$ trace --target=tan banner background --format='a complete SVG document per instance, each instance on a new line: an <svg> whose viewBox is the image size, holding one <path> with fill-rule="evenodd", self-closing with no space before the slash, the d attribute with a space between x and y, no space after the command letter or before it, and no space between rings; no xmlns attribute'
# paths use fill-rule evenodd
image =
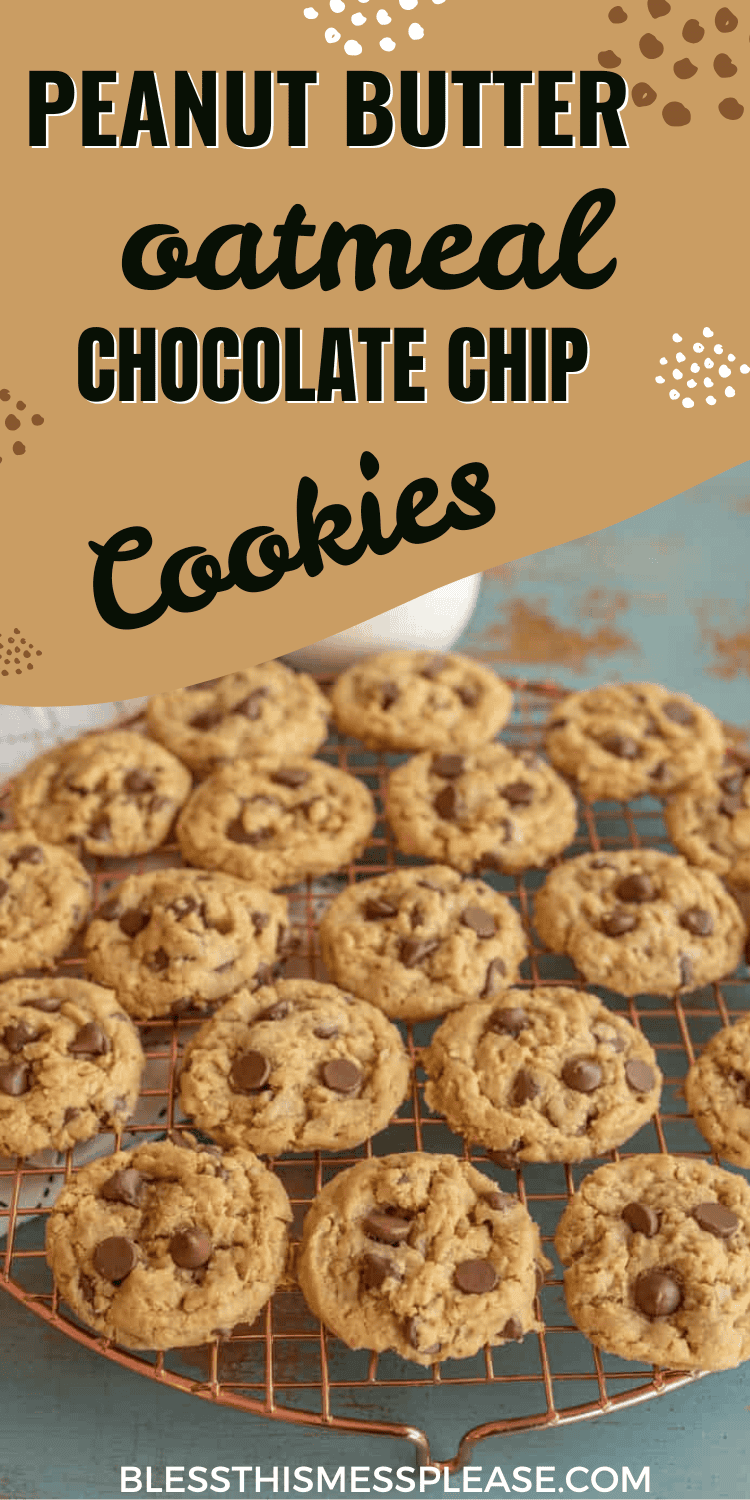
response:
<svg viewBox="0 0 750 1500"><path fill-rule="evenodd" d="M16 703L107 701L200 679L299 647L451 580L610 525L748 457L750 302L747 296L749 7L734 0L731 30L717 7L695 0L699 39L685 40L686 7L627 3L622 21L606 3L500 5L496 0L448 0L406 11L390 0L394 52L379 50L375 0L362 0L361 56L344 55L354 3L337 15L321 0L311 21L296 0L188 7L132 0L126 10L75 0L70 8L15 6L4 19L0 83L5 219L0 255L3 295L0 367L0 492L4 525L0 644L2 697ZM256 221L264 230L260 263L276 256L273 228L298 201L319 231L299 259L316 259L322 230L334 220L408 229L417 250L440 225L460 220L473 230L475 247L502 224L538 221L546 230L543 265L555 258L564 220L581 194L603 186L616 192L617 210L581 259L587 269L618 258L615 276L597 291L574 290L559 280L544 290L393 291L383 256L377 287L357 293L348 266L339 289L208 291L190 279L158 292L137 291L122 277L121 254L129 235L151 221L176 225L193 257L203 237L222 223ZM213 404L202 394L190 405L87 404L76 390L78 336L88 326L188 326L199 335L219 323L242 333L255 326L304 328L305 377L314 384L323 327L422 326L427 330L427 404L394 405L388 386L383 405L302 405ZM265 594L227 591L194 615L170 612L148 628L119 632L100 619L93 600L91 539L102 543L122 526L146 526L154 538L149 556L116 572L122 606L141 610L158 596L160 568L175 549L201 544L223 564L235 535L253 525L272 524L296 550L295 507L298 481L309 474L321 488L319 504L344 503L358 519L364 449L375 452L382 468L373 484L389 531L402 486L423 474L440 484L440 516L454 469L473 460L486 464L497 514L489 525L340 568L329 560L317 579L297 570ZM443 147L419 152L397 139L379 151L346 150L345 89L347 67L379 69L397 82L405 67L427 69L591 69L605 65L655 92L655 102L623 112L630 149L539 149L536 131L536 89L527 90L525 147L502 148L502 89L484 90L484 147L462 149L459 88L450 89L450 130ZM101 128L121 133L133 69L155 69L171 142L175 69L218 69L221 100L219 149L157 150L143 136L139 150L83 150L80 109L51 122L48 151L28 146L28 74L30 69L117 69L120 82L101 91L116 102ZM591 342L590 368L571 380L569 405L458 405L446 388L448 335L461 325L579 327ZM278 88L275 137L262 151L240 151L228 141L223 122L223 74L233 69L253 70L318 69L321 83L310 91L309 149L288 149L285 89ZM578 132L577 88L560 86L573 108L557 129ZM681 103L690 123L670 126L663 116ZM414 21L425 27L419 42L406 35ZM324 40L331 24L342 34L335 45ZM718 372L731 352L730 377Z"/></svg>

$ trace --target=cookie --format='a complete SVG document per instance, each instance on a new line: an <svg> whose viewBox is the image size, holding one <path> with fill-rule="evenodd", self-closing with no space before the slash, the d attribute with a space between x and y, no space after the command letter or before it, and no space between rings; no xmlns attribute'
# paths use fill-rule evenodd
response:
<svg viewBox="0 0 750 1500"><path fill-rule="evenodd" d="M298 1265L299 1281L307 1301L320 1320L352 1349L391 1350L420 1365L471 1357L485 1344L501 1345L539 1327L534 1310L535 1291L549 1264L541 1253L539 1231L520 1201L498 1191L496 1185L467 1163L450 1156L413 1153L365 1160L327 1182L306 1216Z"/></svg>
<svg viewBox="0 0 750 1500"><path fill-rule="evenodd" d="M647 848L581 855L552 870L535 899L534 919L541 941L554 952L568 954L588 983L603 985L627 997L642 993L670 994L693 990L730 974L740 960L745 931L740 911L715 874L691 868L682 857Z"/></svg>
<svg viewBox="0 0 750 1500"><path fill-rule="evenodd" d="M194 791L178 821L177 834L184 858L191 864L218 869L271 888L294 884L304 877L329 873L352 861L364 850L376 819L373 797L363 782L322 761L293 756L282 762L269 759L242 761L219 768Z"/></svg>
<svg viewBox="0 0 750 1500"><path fill-rule="evenodd" d="M513 697L508 686L491 671L474 660L458 655L435 655L429 652L391 651L356 664L339 676L332 693L333 712L339 730L362 741L368 748L401 751L453 749L466 750L492 739L510 717Z"/></svg>
<svg viewBox="0 0 750 1500"><path fill-rule="evenodd" d="M0 1156L28 1156L50 1147L62 1151L103 1131L120 1131L133 1111L138 1095L144 1059L138 1034L113 991L81 980L55 977L45 978L17 978L0 985Z"/></svg>
<svg viewBox="0 0 750 1500"><path fill-rule="evenodd" d="M200 1148L186 1135L181 1146L171 1141L150 1142L96 1161L75 1173L58 1198L47 1224L47 1259L62 1297L82 1321L113 1341L132 1349L163 1349L199 1344L228 1333L238 1321L252 1323L280 1280L285 1264L290 1206L281 1183L249 1151L222 1153L216 1148Z"/></svg>
<svg viewBox="0 0 750 1500"><path fill-rule="evenodd" d="M532 751L516 751L496 742L462 754L425 752L393 770L388 783L387 816L402 852L419 855L470 873L486 868L509 874L544 865L572 842L576 834L577 814L574 796L556 772Z"/></svg>
<svg viewBox="0 0 750 1500"><path fill-rule="evenodd" d="M713 1035L688 1073L683 1086L689 1111L702 1133L718 1155L740 1167L750 1167L750 1016L744 1015L734 1024L721 1029Z"/></svg>
<svg viewBox="0 0 750 1500"><path fill-rule="evenodd" d="M29 764L14 781L12 792L14 820L21 829L32 828L38 837L94 855L126 857L144 854L165 841L175 816L191 789L191 775L173 755L149 738L123 729L85 737L51 750Z"/></svg>
<svg viewBox="0 0 750 1500"><path fill-rule="evenodd" d="M560 986L508 990L495 1000L473 1003L452 1014L441 1025L421 1059L429 1078L424 1099L459 1134L503 1154L509 1167L524 1162L578 1161L605 1153L632 1137L658 1109L662 1078L651 1046L627 1021L607 1010L594 995Z"/></svg>
<svg viewBox="0 0 750 1500"><path fill-rule="evenodd" d="M181 1108L197 1125L225 1146L243 1146L274 1157L286 1151L340 1150L357 1145L386 1126L408 1092L411 1065L397 1029L376 1008L329 985L295 978L256 991L242 990L204 1024L186 1051L180 1084Z"/></svg>
<svg viewBox="0 0 750 1500"><path fill-rule="evenodd" d="M647 794L660 797L672 792L701 772L720 768L725 751L723 728L710 712L687 696L653 683L607 684L566 697L551 713L546 728L545 743L550 758L557 769L570 778L588 802L606 798L624 801Z"/></svg>
<svg viewBox="0 0 750 1500"><path fill-rule="evenodd" d="M276 967L291 950L285 899L258 886L221 874L181 869L163 869L128 877L97 911L85 935L85 964L89 976L116 989L122 1007L137 1019L181 1014L189 1010L205 1010L246 984L252 990L272 979Z"/></svg>
<svg viewBox="0 0 750 1500"><path fill-rule="evenodd" d="M732 1368L750 1355L750 1188L743 1179L701 1160L656 1155L635 1157L602 1167L586 1178L560 1220L554 1244L565 1268L564 1289L571 1318L595 1345L624 1359L652 1362L663 1367L714 1369Z"/></svg>
<svg viewBox="0 0 750 1500"><path fill-rule="evenodd" d="M0 833L0 976L26 970L51 967L66 950L88 914L91 902L91 882L86 871L72 853L55 845L30 840L27 831Z"/></svg>
<svg viewBox="0 0 750 1500"><path fill-rule="evenodd" d="M311 676L293 671L280 662L272 661L228 675L156 696L147 705L147 722L151 734L188 765L200 772L241 757L302 755L313 754L327 738L329 703Z"/></svg>
<svg viewBox="0 0 750 1500"><path fill-rule="evenodd" d="M515 980L528 949L521 921L509 901L480 880L464 877L445 866L428 866L411 869L405 868L352 885L333 900L321 920L319 935L324 962L337 983L370 1001L392 1017L406 1021L426 1020L479 998L490 998Z"/></svg>
<svg viewBox="0 0 750 1500"><path fill-rule="evenodd" d="M724 765L717 774L703 773L667 803L665 819L670 838L691 863L714 872L739 889L750 890L750 765L738 762Z"/></svg>

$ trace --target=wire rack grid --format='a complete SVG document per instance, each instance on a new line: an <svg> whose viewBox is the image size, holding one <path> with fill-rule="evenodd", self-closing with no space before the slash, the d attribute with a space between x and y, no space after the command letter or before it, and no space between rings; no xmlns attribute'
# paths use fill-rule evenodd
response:
<svg viewBox="0 0 750 1500"><path fill-rule="evenodd" d="M452 1472L466 1463L475 1443L491 1435L570 1424L634 1405L701 1378L702 1374L632 1364L595 1350L570 1322L552 1242L557 1221L576 1186L599 1162L576 1165L525 1165L513 1172L500 1166L482 1148L461 1140L423 1102L420 1054L438 1023L401 1027L414 1065L412 1093L387 1130L354 1151L282 1157L271 1163L287 1190L294 1212L293 1239L298 1238L305 1212L325 1180L361 1158L407 1150L448 1151L471 1161L507 1191L514 1188L540 1226L544 1247L555 1268L537 1298L541 1330L518 1344L485 1349L472 1360L443 1362L426 1371L395 1356L350 1350L318 1324L290 1275L255 1322L202 1347L133 1355L91 1332L60 1302L44 1257L44 1222L59 1189L80 1164L80 1151L36 1161L0 1161L0 1285L42 1319L90 1350L172 1388L282 1422L401 1438L413 1445L418 1465L438 1462ZM640 996L628 1001L603 989L597 994L644 1032L656 1050L665 1080L661 1111L622 1151L609 1153L605 1161L641 1152L676 1152L716 1161L686 1111L681 1086L687 1068L713 1032L750 1007L750 975L742 968L732 978L687 996ZM332 736L318 755L363 778L377 797L379 820L362 858L330 879L306 883L288 892L291 919L301 940L299 956L287 962L286 973L325 978L317 947L317 926L324 907L343 886L407 863L397 852L383 815L384 781L398 758L369 754L357 743ZM180 1057L198 1022L187 1017L140 1027L147 1062L139 1105L123 1137L99 1136L85 1159L187 1124L179 1112L176 1087ZM581 806L577 837L567 854L645 845L669 848L660 803L644 798L637 803ZM533 893L545 876L537 870L518 878L488 877L518 907L529 939L530 953L520 984L584 984L569 961L544 951L533 929ZM544 719L561 690L550 683L515 682L515 711L502 737L517 748L539 747ZM180 864L179 850L170 844L143 861L89 860L99 905L134 868ZM432 1429L456 1449L452 1457L433 1458ZM74 949L58 966L59 973L82 974L80 954ZM0 795L0 822L10 826L8 787Z"/></svg>

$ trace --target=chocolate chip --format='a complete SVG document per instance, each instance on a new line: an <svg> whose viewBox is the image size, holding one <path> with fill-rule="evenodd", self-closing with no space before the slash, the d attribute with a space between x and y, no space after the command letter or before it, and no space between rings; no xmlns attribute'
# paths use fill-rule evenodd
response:
<svg viewBox="0 0 750 1500"><path fill-rule="evenodd" d="M681 1288L671 1275L657 1269L652 1269L639 1275L634 1285L634 1296L636 1304L643 1313L652 1318L669 1316L679 1308L683 1300Z"/></svg>
<svg viewBox="0 0 750 1500"><path fill-rule="evenodd" d="M662 782L669 776L669 767L666 761L661 761L650 773L651 780L657 782Z"/></svg>
<svg viewBox="0 0 750 1500"><path fill-rule="evenodd" d="M592 1093L601 1085L603 1075L602 1071L597 1062L591 1059L580 1058L568 1060L563 1067L561 1076L567 1086L577 1092L584 1094Z"/></svg>
<svg viewBox="0 0 750 1500"><path fill-rule="evenodd" d="M108 817L103 816L88 828L88 836L93 840L99 842L107 842L111 841L111 828Z"/></svg>
<svg viewBox="0 0 750 1500"><path fill-rule="evenodd" d="M503 960L495 957L488 965L483 988L479 998L491 998L503 988L503 981L506 975L506 966Z"/></svg>
<svg viewBox="0 0 750 1500"><path fill-rule="evenodd" d="M400 695L400 691L397 684L389 680L383 683L381 687L381 706L383 710L388 710L398 699Z"/></svg>
<svg viewBox="0 0 750 1500"><path fill-rule="evenodd" d="M381 898L371 898L366 901L363 910L363 914L366 920L384 920L392 917L398 915L398 907L392 903Z"/></svg>
<svg viewBox="0 0 750 1500"><path fill-rule="evenodd" d="M391 1213L373 1208L367 1213L362 1222L363 1231L368 1237L390 1245L399 1245L407 1239L412 1227L412 1220L400 1217L397 1212Z"/></svg>
<svg viewBox="0 0 750 1500"><path fill-rule="evenodd" d="M362 1074L360 1069L352 1062L346 1059L334 1059L322 1065L321 1074L324 1084L333 1091L345 1095L350 1095L356 1092L362 1082Z"/></svg>
<svg viewBox="0 0 750 1500"><path fill-rule="evenodd" d="M445 787L435 796L433 805L440 818L450 822L459 818L463 813L465 806L464 800L457 788L450 784Z"/></svg>
<svg viewBox="0 0 750 1500"><path fill-rule="evenodd" d="M234 966L235 960L231 959L226 962L214 968L213 972L219 974L227 972Z"/></svg>
<svg viewBox="0 0 750 1500"><path fill-rule="evenodd" d="M480 699L481 695L479 688L473 684L462 684L455 688L457 695L466 708L475 708Z"/></svg>
<svg viewBox="0 0 750 1500"><path fill-rule="evenodd" d="M712 915L704 909L697 907L692 907L680 916L680 925L693 934L699 936L708 936L712 934L714 929L714 921Z"/></svg>
<svg viewBox="0 0 750 1500"><path fill-rule="evenodd" d="M9 1051L13 1054L21 1051L24 1046L36 1039L38 1032L23 1019L17 1024L7 1026L3 1033L3 1040Z"/></svg>
<svg viewBox="0 0 750 1500"><path fill-rule="evenodd" d="M175 915L177 919L181 921L187 916L199 910L199 903L194 897L187 895L176 898L167 909Z"/></svg>
<svg viewBox="0 0 750 1500"><path fill-rule="evenodd" d="M268 925L271 915L267 912L253 911L250 915L255 935L258 936Z"/></svg>
<svg viewBox="0 0 750 1500"><path fill-rule="evenodd" d="M120 930L130 938L134 938L150 923L151 913L136 909L126 911L119 919Z"/></svg>
<svg viewBox="0 0 750 1500"><path fill-rule="evenodd" d="M499 788L501 795L513 806L528 806L534 800L534 789L529 783L518 781Z"/></svg>
<svg viewBox="0 0 750 1500"><path fill-rule="evenodd" d="M603 917L600 926L602 932L606 935L612 937L617 937L634 929L637 925L637 917L623 908L615 908L611 913Z"/></svg>
<svg viewBox="0 0 750 1500"><path fill-rule="evenodd" d="M135 769L127 774L124 780L124 788L129 792L136 794L146 793L155 790L157 784L155 778L151 775L139 769Z"/></svg>
<svg viewBox="0 0 750 1500"><path fill-rule="evenodd" d="M437 655L420 670L420 675L428 680L434 680L438 678L447 665L447 660L445 656Z"/></svg>
<svg viewBox="0 0 750 1500"><path fill-rule="evenodd" d="M80 1028L67 1048L70 1053L78 1055L99 1056L107 1054L110 1050L110 1043L101 1026L96 1022L89 1022Z"/></svg>
<svg viewBox="0 0 750 1500"><path fill-rule="evenodd" d="M640 1202L631 1202L624 1207L621 1214L623 1221L635 1232L641 1233L648 1238L652 1238L658 1232L660 1223L660 1216L653 1208Z"/></svg>
<svg viewBox="0 0 750 1500"><path fill-rule="evenodd" d="M515 1038L530 1025L529 1016L520 1008L508 1008L495 1011L490 1018L489 1029L500 1034L507 1034Z"/></svg>
<svg viewBox="0 0 750 1500"><path fill-rule="evenodd" d="M137 1247L132 1240L122 1236L112 1236L99 1243L93 1253L93 1266L101 1276L112 1283L119 1284L131 1273L137 1263L138 1257Z"/></svg>
<svg viewBox="0 0 750 1500"><path fill-rule="evenodd" d="M625 877L615 886L615 893L621 900L640 904L656 899L657 892L653 882L648 875L636 873Z"/></svg>
<svg viewBox="0 0 750 1500"><path fill-rule="evenodd" d="M489 1207L496 1211L505 1211L518 1201L510 1195L499 1192L493 1192L486 1195L485 1200Z"/></svg>
<svg viewBox="0 0 750 1500"><path fill-rule="evenodd" d="M363 1290L374 1290L379 1288L389 1276L394 1274L392 1265L386 1258L368 1253L363 1256L360 1273L360 1285Z"/></svg>
<svg viewBox="0 0 750 1500"><path fill-rule="evenodd" d="M648 1093L654 1086L657 1080L651 1067L640 1059L631 1059L626 1062L624 1071L626 1080L630 1088L636 1093Z"/></svg>
<svg viewBox="0 0 750 1500"><path fill-rule="evenodd" d="M715 16L715 27L721 32L731 32L737 27L738 23L737 17L733 13L728 7L722 7L717 12Z"/></svg>
<svg viewBox="0 0 750 1500"><path fill-rule="evenodd" d="M151 970L157 972L163 972L169 965L170 959L168 954L164 948L160 946L150 957L148 961L148 965Z"/></svg>
<svg viewBox="0 0 750 1500"><path fill-rule="evenodd" d="M106 1180L99 1190L99 1196L108 1201L120 1203L136 1207L140 1205L143 1196L144 1178L134 1167L117 1171Z"/></svg>
<svg viewBox="0 0 750 1500"><path fill-rule="evenodd" d="M399 953L400 961L408 968L413 968L419 965L441 946L439 939L404 939L401 943Z"/></svg>
<svg viewBox="0 0 750 1500"><path fill-rule="evenodd" d="M636 741L630 736L614 733L603 737L600 741L602 748L616 757L629 760L638 758L639 752L639 747Z"/></svg>
<svg viewBox="0 0 750 1500"><path fill-rule="evenodd" d="M474 1259L462 1262L457 1265L455 1271L455 1281L460 1290L468 1294L485 1294L491 1292L497 1284L498 1276L495 1268L489 1260L483 1259Z"/></svg>
<svg viewBox="0 0 750 1500"><path fill-rule="evenodd" d="M520 1159L518 1153L523 1144L522 1139L518 1138L505 1150L488 1149L486 1154L489 1160L502 1168L516 1170L520 1165Z"/></svg>
<svg viewBox="0 0 750 1500"><path fill-rule="evenodd" d="M178 1267L190 1270L199 1269L207 1263L211 1256L213 1248L210 1238L204 1231L198 1228L192 1228L178 1231L170 1238L169 1252L173 1261Z"/></svg>
<svg viewBox="0 0 750 1500"><path fill-rule="evenodd" d="M83 1273L79 1273L79 1286L81 1293L85 1300L92 1304L94 1303L95 1289L93 1282Z"/></svg>
<svg viewBox="0 0 750 1500"><path fill-rule="evenodd" d="M494 917L482 909L475 906L469 906L462 911L460 918L462 924L472 929L480 939L487 939L496 935L496 925Z"/></svg>
<svg viewBox="0 0 750 1500"><path fill-rule="evenodd" d="M679 981L680 987L686 987L692 984L694 980L694 966L690 957L685 954L680 954L679 961Z"/></svg>
<svg viewBox="0 0 750 1500"><path fill-rule="evenodd" d="M264 1020L279 1021L284 1019L290 1014L292 1007L290 1002L284 1000L277 1003L257 1016L256 1020Z"/></svg>
<svg viewBox="0 0 750 1500"><path fill-rule="evenodd" d="M516 1074L511 1091L510 1102L514 1107L518 1107L540 1095L541 1087L533 1077L531 1073L524 1069Z"/></svg>
<svg viewBox="0 0 750 1500"><path fill-rule="evenodd" d="M0 1092L11 1097L18 1097L26 1093L30 1086L29 1080L30 1071L27 1065L20 1060L17 1062L0 1065Z"/></svg>
<svg viewBox="0 0 750 1500"><path fill-rule="evenodd" d="M305 784L309 779L309 773L301 768L287 767L283 767L272 773L270 778L272 782L289 788L297 788Z"/></svg>
<svg viewBox="0 0 750 1500"><path fill-rule="evenodd" d="M408 1321L406 1332L409 1342L414 1349L423 1354L427 1355L439 1352L441 1346L439 1342L425 1348L420 1348L419 1339L420 1322L417 1318L413 1318Z"/></svg>
<svg viewBox="0 0 750 1500"><path fill-rule="evenodd" d="M249 832L245 828L241 816L237 816L226 828L226 836L235 843L251 845L257 845L272 836L273 830L270 826Z"/></svg>
<svg viewBox="0 0 750 1500"><path fill-rule="evenodd" d="M20 863L40 864L44 862L44 850L39 846L31 845L27 845L16 851L8 856L8 862L14 870Z"/></svg>
<svg viewBox="0 0 750 1500"><path fill-rule="evenodd" d="M272 966L267 963L261 963L255 973L254 978L258 986L262 987L270 984L274 977L274 970Z"/></svg>
<svg viewBox="0 0 750 1500"><path fill-rule="evenodd" d="M208 731L216 727L224 719L224 713L220 710L213 710L209 709L199 713L192 718L189 722L190 726L197 729L202 732Z"/></svg>
<svg viewBox="0 0 750 1500"><path fill-rule="evenodd" d="M339 1026L334 1022L325 1022L314 1028L313 1035L319 1039L328 1040L336 1039L339 1035Z"/></svg>
<svg viewBox="0 0 750 1500"><path fill-rule="evenodd" d="M250 722L255 722L261 717L263 700L268 696L269 690L265 687L259 687L251 692L246 698L232 707L231 712L243 714Z"/></svg>
<svg viewBox="0 0 750 1500"><path fill-rule="evenodd" d="M692 1215L700 1227L718 1238L728 1238L740 1227L740 1220L733 1212L718 1202L708 1202L697 1205L692 1211Z"/></svg>
<svg viewBox="0 0 750 1500"><path fill-rule="evenodd" d="M433 757L431 768L434 773L444 779L454 779L461 774L465 766L465 757L461 755L449 754L441 754Z"/></svg>
<svg viewBox="0 0 750 1500"><path fill-rule="evenodd" d="M26 1006L30 1006L44 1013L55 1013L60 1010L61 1000L52 996L41 996L25 999L21 1002Z"/></svg>
<svg viewBox="0 0 750 1500"><path fill-rule="evenodd" d="M271 1070L270 1061L261 1053L253 1049L235 1058L230 1071L230 1080L233 1090L237 1092L250 1093L261 1089L267 1081Z"/></svg>
<svg viewBox="0 0 750 1500"><path fill-rule="evenodd" d="M695 713L685 705L676 699L672 699L662 706L662 712L671 722L685 727L692 726L695 722Z"/></svg>
<svg viewBox="0 0 750 1500"><path fill-rule="evenodd" d="M683 38L688 42L692 44L696 44L702 40L704 35L704 29L696 19L691 19L686 22L682 31Z"/></svg>
<svg viewBox="0 0 750 1500"><path fill-rule="evenodd" d="M500 1333L500 1338L507 1340L520 1341L523 1336L523 1329L520 1320L515 1316L511 1316L507 1321Z"/></svg>

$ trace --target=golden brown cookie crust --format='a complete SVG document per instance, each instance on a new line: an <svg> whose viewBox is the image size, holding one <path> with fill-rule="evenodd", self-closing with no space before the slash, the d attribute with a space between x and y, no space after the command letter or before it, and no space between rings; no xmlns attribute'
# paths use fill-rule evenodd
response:
<svg viewBox="0 0 750 1500"><path fill-rule="evenodd" d="M731 1026L723 1028L713 1035L689 1070L684 1085L685 1097L691 1114L702 1133L718 1155L740 1167L750 1167L750 1017L742 1016Z"/></svg>
<svg viewBox="0 0 750 1500"><path fill-rule="evenodd" d="M669 835L678 849L691 863L714 872L739 890L750 890L750 766L731 762L717 774L703 773L667 803L665 818Z"/></svg>
<svg viewBox="0 0 750 1500"><path fill-rule="evenodd" d="M428 652L394 651L369 658L351 667L338 678L332 693L333 712L339 730L362 741L368 748L413 751L429 749L467 749L492 739L510 717L513 696L507 684L477 661L456 654L438 655Z"/></svg>
<svg viewBox="0 0 750 1500"><path fill-rule="evenodd" d="M155 696L147 706L147 721L151 734L193 769L203 771L239 757L300 755L313 755L327 737L329 703L311 676L293 671L280 662L271 661L212 680Z"/></svg>
<svg viewBox="0 0 750 1500"><path fill-rule="evenodd" d="M51 967L66 950L88 915L91 902L91 880L85 869L71 852L58 846L36 840L26 831L15 831L0 834L0 976L30 969Z"/></svg>

